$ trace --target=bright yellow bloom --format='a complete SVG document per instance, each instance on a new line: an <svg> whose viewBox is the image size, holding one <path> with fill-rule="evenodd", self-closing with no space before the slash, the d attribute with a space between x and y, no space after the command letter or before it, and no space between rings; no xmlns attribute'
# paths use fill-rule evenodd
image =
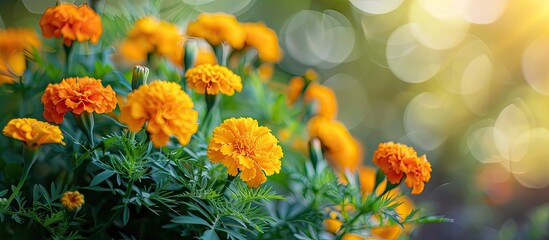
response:
<svg viewBox="0 0 549 240"><path fill-rule="evenodd" d="M100 80L88 77L64 78L59 84L49 84L45 90L41 100L44 105L44 110L43 115L46 120L52 122L59 124L63 122L65 113L70 112L79 116L83 111L90 113L94 112L99 113L107 113L113 111L116 107L117 101L116 94L110 86L103 87Z"/></svg>
<svg viewBox="0 0 549 240"><path fill-rule="evenodd" d="M378 148L374 153L373 158L373 162L380 167L387 177L388 181L394 184L400 183L403 177L407 177L405 182L412 190L412 194L418 194L422 192L424 187L424 182L430 181L430 172L432 171L430 163L426 159L425 155L418 157L416 152L413 148L406 145L390 142L379 144Z"/></svg>
<svg viewBox="0 0 549 240"><path fill-rule="evenodd" d="M69 3L62 3L53 7L49 7L42 16L39 23L44 37L49 38L53 37L58 38L62 37L65 45L70 46L74 40L81 42L89 40L94 44L98 42L103 30L100 16L96 12L89 8L87 4L83 4L79 7Z"/></svg>
<svg viewBox="0 0 549 240"><path fill-rule="evenodd" d="M179 66L183 66L183 61L184 47L183 49L184 37L177 27L177 26L168 22L159 20L153 17L145 17L136 21L134 25L128 34L128 36L119 46L120 53L123 58L135 64L140 64L144 62L149 54L155 54L166 58L170 60L175 64Z"/></svg>
<svg viewBox="0 0 549 240"><path fill-rule="evenodd" d="M362 151L360 145L354 137L350 134L345 126L338 121L319 116L315 116L308 121L308 131L311 138L315 137L319 139L326 157L329 162L336 170L343 171L346 169L355 170L360 164L362 156Z"/></svg>
<svg viewBox="0 0 549 240"><path fill-rule="evenodd" d="M34 49L39 50L41 43L36 33L31 29L15 28L13 29L8 29L4 30L0 29L0 85L7 83L11 83L24 73L26 68L25 53L31 53Z"/></svg>
<svg viewBox="0 0 549 240"><path fill-rule="evenodd" d="M293 105L299 98L300 97L304 87L305 87L305 82L302 76L296 76L291 78L286 89L286 97L287 95L286 101L288 105Z"/></svg>
<svg viewBox="0 0 549 240"><path fill-rule="evenodd" d="M84 203L84 195L80 193L77 191L68 191L63 194L63 195L60 200L62 204L67 210L72 211L73 211L81 207Z"/></svg>
<svg viewBox="0 0 549 240"><path fill-rule="evenodd" d="M235 16L223 13L201 13L195 21L189 23L186 30L186 35L193 37L203 38L211 44L215 46L225 42L235 49L241 49L244 45L246 37L246 33L241 25L237 20Z"/></svg>
<svg viewBox="0 0 549 240"><path fill-rule="evenodd" d="M194 66L196 66L204 64L208 64L215 65L217 64L217 60L215 54L210 50L202 48L199 48L197 52L196 58L194 64Z"/></svg>
<svg viewBox="0 0 549 240"><path fill-rule="evenodd" d="M281 168L281 162L280 160L283 156L282 148L278 145L278 141L269 128L258 125L256 120L249 118L231 118L226 120L219 126L214 129L212 138L209 143L207 154L211 161L216 163L221 162L227 167L229 175L234 176L241 170L240 178L244 181L251 187L257 187L266 181L266 177L279 172Z"/></svg>
<svg viewBox="0 0 549 240"><path fill-rule="evenodd" d="M34 148L38 147L44 144L53 143L57 143L65 145L63 141L63 134L58 126L50 125L49 123L40 121L30 118L17 118L9 121L7 125L3 128L2 133L7 136L23 141L24 141L27 146Z"/></svg>
<svg viewBox="0 0 549 240"><path fill-rule="evenodd" d="M282 51L278 43L278 39L276 34L273 30L268 28L264 23L261 22L257 23L243 23L242 25L246 33L245 46L257 49L259 59L266 62L279 62L282 57Z"/></svg>
<svg viewBox="0 0 549 240"><path fill-rule="evenodd" d="M198 114L193 108L194 105L190 97L182 90L180 85L174 82L162 81L153 81L152 83L143 85L129 94L126 103L120 105L121 116L120 121L127 124L130 131L135 132L139 131L147 121L147 125L146 130L150 133L151 141L157 148L166 145L171 135L175 135L181 145L187 145L191 137L197 130L198 126L197 122Z"/></svg>
<svg viewBox="0 0 549 240"><path fill-rule="evenodd" d="M338 109L336 96L332 89L329 88L320 84L313 83L308 86L305 92L304 97L305 102L312 102L316 103L315 113L318 115L323 116L327 118L335 118L337 114L337 109Z"/></svg>
<svg viewBox="0 0 549 240"><path fill-rule="evenodd" d="M231 70L224 66L208 64L202 64L189 69L185 74L187 81L188 87L195 90L198 93L202 94L206 93L210 95L214 95L221 93L230 96L234 95L234 91L240 92L242 89L242 82L240 76L234 74Z"/></svg>

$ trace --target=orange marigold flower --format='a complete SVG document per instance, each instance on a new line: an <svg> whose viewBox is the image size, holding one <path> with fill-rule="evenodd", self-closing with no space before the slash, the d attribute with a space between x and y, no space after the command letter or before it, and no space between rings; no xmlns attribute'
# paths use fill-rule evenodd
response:
<svg viewBox="0 0 549 240"><path fill-rule="evenodd" d="M182 90L180 85L174 82L162 81L153 81L152 83L143 85L129 94L126 103L120 105L121 114L120 118L121 122L126 123L130 131L135 132L139 131L148 120L146 129L150 134L152 143L157 147L166 145L171 135L175 135L181 145L187 145L191 137L197 130L198 126L197 122L198 114L193 108L194 105L190 97Z"/></svg>
<svg viewBox="0 0 549 240"><path fill-rule="evenodd" d="M286 101L288 105L291 105L295 103L299 98L300 97L304 87L305 87L305 82L302 76L296 76L291 78L286 89L286 97L287 95Z"/></svg>
<svg viewBox="0 0 549 240"><path fill-rule="evenodd" d="M308 131L311 138L317 137L321 143L327 159L332 166L339 171L343 171L346 169L355 170L360 164L362 156L362 151L360 145L354 137L352 136L344 125L338 121L319 116L315 116L308 121Z"/></svg>
<svg viewBox="0 0 549 240"><path fill-rule="evenodd" d="M63 79L59 84L49 84L45 90L41 100L44 105L44 110L43 115L46 120L52 122L59 124L63 122L65 113L70 111L74 114L79 115L83 112L109 113L115 109L117 102L116 94L110 86L103 87L100 80L88 77L75 77Z"/></svg>
<svg viewBox="0 0 549 240"><path fill-rule="evenodd" d="M418 158L416 151L413 148L406 145L390 142L379 144L378 148L374 153L373 158L373 162L380 167L387 177L388 181L393 184L401 183L402 178L407 177L405 182L412 190L412 194L418 194L422 192L424 187L424 183L430 180L431 166L424 155Z"/></svg>
<svg viewBox="0 0 549 240"><path fill-rule="evenodd" d="M242 25L246 33L245 45L256 49L257 50L259 59L260 59L266 62L279 62L282 57L282 51L278 43L278 39L276 34L273 30L268 28L264 23L260 22L258 23L243 23Z"/></svg>
<svg viewBox="0 0 549 240"><path fill-rule="evenodd" d="M305 102L315 102L315 111L317 115L323 116L327 118L335 118L337 114L337 109L338 109L336 96L332 89L328 87L318 84L313 83L308 86L305 92L304 97Z"/></svg>
<svg viewBox="0 0 549 240"><path fill-rule="evenodd" d="M186 35L193 37L203 38L211 44L215 46L221 44L221 42L225 42L235 49L241 49L244 45L246 37L246 33L241 25L237 20L235 16L223 13L201 13L195 21L189 23L186 30Z"/></svg>
<svg viewBox="0 0 549 240"><path fill-rule="evenodd" d="M20 76L22 76L26 68L25 54L32 53L32 51L40 48L41 43L36 33L33 29L17 28L12 29L6 29L4 30L0 29L0 85L7 83L12 83Z"/></svg>
<svg viewBox="0 0 549 240"><path fill-rule="evenodd" d="M196 66L204 64L209 64L213 65L217 64L217 60L215 54L210 50L209 50L203 48L199 48L197 52L196 57L194 64L194 66Z"/></svg>
<svg viewBox="0 0 549 240"><path fill-rule="evenodd" d="M281 168L281 162L280 160L283 156L282 148L278 145L278 141L269 128L258 125L256 120L249 118L230 118L214 129L212 138L209 143L207 154L211 161L216 163L221 162L227 167L229 175L234 176L241 170L240 178L244 181L251 187L257 187L266 181L266 177L279 172Z"/></svg>
<svg viewBox="0 0 549 240"><path fill-rule="evenodd" d="M70 46L74 40L81 42L89 40L94 44L97 43L103 31L101 19L99 15L86 4L82 4L79 8L75 5L68 3L62 3L53 7L49 7L42 16L39 23L44 37L49 38L53 37L58 38L62 37L65 45Z"/></svg>
<svg viewBox="0 0 549 240"><path fill-rule="evenodd" d="M33 148L38 147L44 144L53 143L57 143L65 145L63 141L63 134L58 126L50 125L49 123L40 121L30 118L17 118L9 121L7 125L3 128L2 133L5 135L25 142L26 145Z"/></svg>
<svg viewBox="0 0 549 240"><path fill-rule="evenodd" d="M84 203L84 195L80 193L77 191L68 191L63 194L63 195L60 200L62 204L67 210L72 211L73 211L81 207Z"/></svg>
<svg viewBox="0 0 549 240"><path fill-rule="evenodd" d="M224 66L208 64L202 64L189 69L185 74L187 81L188 87L195 90L198 93L202 94L206 93L210 95L215 95L221 92L226 95L230 96L234 95L234 91L240 92L242 89L242 82L240 76L234 74L231 70Z"/></svg>
<svg viewBox="0 0 549 240"><path fill-rule="evenodd" d="M130 31L129 30L128 36L119 46L120 53L125 59L130 61L135 64L142 64L150 53L165 57L170 60L176 65L183 66L183 58L184 50L183 46L184 38L182 34L179 30L176 25L168 22L159 20L151 16L138 19Z"/></svg>

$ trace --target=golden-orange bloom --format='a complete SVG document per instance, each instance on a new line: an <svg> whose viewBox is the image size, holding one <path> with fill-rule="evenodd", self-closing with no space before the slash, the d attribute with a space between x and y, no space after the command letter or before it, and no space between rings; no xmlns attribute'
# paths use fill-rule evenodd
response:
<svg viewBox="0 0 549 240"><path fill-rule="evenodd" d="M430 172L432 171L430 163L426 159L425 155L418 157L416 152L413 148L406 145L390 142L379 144L378 148L374 153L373 158L373 162L380 167L387 177L387 180L394 185L401 182L402 178L406 177L405 183L412 189L412 194L418 194L422 192L424 188L424 183L430 180Z"/></svg>
<svg viewBox="0 0 549 240"><path fill-rule="evenodd" d="M235 176L241 170L240 178L244 181L251 187L257 187L266 181L266 177L279 172L281 168L281 159L283 156L282 148L278 145L278 141L269 128L258 125L256 120L249 118L230 118L214 129L212 138L209 143L207 154L211 161L216 163L221 162L227 167L228 175Z"/></svg>
<svg viewBox="0 0 549 240"><path fill-rule="evenodd" d="M291 105L295 103L299 98L300 97L304 87L305 87L305 82L302 76L296 76L291 78L286 88L286 101L288 105Z"/></svg>
<svg viewBox="0 0 549 240"><path fill-rule="evenodd" d="M44 110L43 115L46 120L52 122L59 124L63 122L65 113L70 111L74 114L79 115L83 112L107 113L113 111L116 107L117 101L116 94L110 86L103 87L100 80L88 77L76 77L63 79L59 84L49 84L45 90L41 100L44 105Z"/></svg>
<svg viewBox="0 0 549 240"><path fill-rule="evenodd" d="M134 25L128 34L128 36L119 46L120 53L125 60L132 62L132 64L140 64L144 62L149 54L155 54L159 56L165 57L170 60L175 64L181 66L183 65L183 58L184 50L183 46L184 38L182 34L179 30L176 25L168 22L159 20L153 17L145 17L136 21Z"/></svg>
<svg viewBox="0 0 549 240"><path fill-rule="evenodd" d="M311 102L315 103L315 107L314 112L318 115L323 116L327 118L335 118L337 114L337 109L338 109L336 96L332 89L329 88L320 84L312 83L307 88L305 92L304 97L305 102Z"/></svg>
<svg viewBox="0 0 549 240"><path fill-rule="evenodd" d="M209 42L210 44L215 46L225 42L235 49L241 49L244 45L246 37L246 33L241 25L237 20L235 16L223 13L201 13L195 21L191 22L187 25L186 34L191 37L195 37L202 38Z"/></svg>
<svg viewBox="0 0 549 240"><path fill-rule="evenodd" d="M89 40L94 44L97 43L103 31L101 19L99 15L86 4L82 4L79 8L75 5L68 3L62 3L53 7L49 7L42 16L39 23L44 37L49 38L53 37L58 38L62 37L65 45L70 46L74 40L81 42Z"/></svg>
<svg viewBox="0 0 549 240"><path fill-rule="evenodd" d="M147 121L147 125L146 129L150 134L152 143L157 147L163 146L167 144L171 135L175 135L181 145L187 145L192 135L197 131L198 127L197 121L198 117L198 113L193 108L194 104L189 96L182 90L180 85L174 82L162 81L153 81L152 83L143 85L129 94L126 103L120 105L121 116L120 121L127 124L130 131L135 132L139 131Z"/></svg>
<svg viewBox="0 0 549 240"><path fill-rule="evenodd" d="M84 195L80 193L77 191L68 191L63 194L63 195L60 200L62 204L67 210L72 211L73 211L81 207L84 203Z"/></svg>
<svg viewBox="0 0 549 240"><path fill-rule="evenodd" d="M338 171L343 171L346 169L355 170L360 164L362 156L362 151L360 145L354 137L352 136L344 125L338 121L319 116L315 116L308 121L308 130L310 138L318 138L320 141L326 157L330 164Z"/></svg>
<svg viewBox="0 0 549 240"><path fill-rule="evenodd" d="M202 94L206 93L210 95L214 95L221 93L230 96L234 95L234 91L240 92L242 89L242 82L240 77L224 66L208 64L202 64L189 69L185 74L187 81L188 87L195 90L198 93Z"/></svg>
<svg viewBox="0 0 549 240"><path fill-rule="evenodd" d="M282 51L278 43L278 39L276 34L273 30L268 28L264 23L261 22L257 23L243 23L242 25L246 33L245 45L257 49L259 59L266 62L279 62L282 57Z"/></svg>
<svg viewBox="0 0 549 240"><path fill-rule="evenodd" d="M217 60L215 54L210 50L202 48L198 48L198 49L194 63L194 66L196 66L204 64L209 64L213 65L217 64Z"/></svg>
<svg viewBox="0 0 549 240"><path fill-rule="evenodd" d="M0 85L7 83L13 83L19 76L23 75L26 68L26 59L25 55L32 53L33 50L40 48L41 43L36 33L33 29L17 28L9 29L4 30L0 29Z"/></svg>
<svg viewBox="0 0 549 240"><path fill-rule="evenodd" d="M63 141L63 134L58 126L50 125L49 123L36 120L32 118L17 118L9 121L7 125L3 128L2 133L5 135L25 142L26 145L33 148L38 147L44 144L52 143L56 143L66 145Z"/></svg>

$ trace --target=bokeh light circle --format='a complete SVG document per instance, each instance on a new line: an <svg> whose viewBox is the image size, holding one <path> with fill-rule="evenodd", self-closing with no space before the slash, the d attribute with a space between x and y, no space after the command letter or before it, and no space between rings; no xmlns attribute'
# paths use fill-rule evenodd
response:
<svg viewBox="0 0 549 240"><path fill-rule="evenodd" d="M358 9L363 12L371 14L384 14L392 11L398 8L402 4L404 0L350 0L351 4Z"/></svg>
<svg viewBox="0 0 549 240"><path fill-rule="evenodd" d="M403 81L411 83L417 83L426 81L432 78L439 70L445 55L440 51L429 48L422 45L418 41L413 35L413 29L416 23L410 23L400 27L393 32L387 41L386 52L386 56L389 68L397 77Z"/></svg>
<svg viewBox="0 0 549 240"><path fill-rule="evenodd" d="M361 82L349 74L339 73L326 80L323 84L333 89L336 95L338 103L338 120L344 123L347 127L351 129L357 126L362 121L369 110L370 107L368 103L368 99L364 87Z"/></svg>
<svg viewBox="0 0 549 240"><path fill-rule="evenodd" d="M499 153L508 160L513 161L520 161L527 153L530 142L528 136L531 127L527 115L519 107L525 107L525 104L521 101L517 99L517 103L510 104L499 113L494 125L494 140Z"/></svg>
<svg viewBox="0 0 549 240"><path fill-rule="evenodd" d="M439 146L446 139L447 123L444 119L450 115L444 111L445 103L443 99L432 93L425 92L420 94L410 101L405 109L403 121L407 136L413 143L413 145L418 146L427 151L432 150Z"/></svg>
<svg viewBox="0 0 549 240"><path fill-rule="evenodd" d="M498 20L503 14L507 6L507 0L458 0L454 1L455 5L455 9L459 10L461 16L467 21L474 24L489 24L494 22Z"/></svg>
<svg viewBox="0 0 549 240"><path fill-rule="evenodd" d="M544 37L540 38L531 43L525 51L522 58L522 70L525 77L529 85L535 90L545 95L549 95L549 72L548 68L549 56L549 35Z"/></svg>
<svg viewBox="0 0 549 240"><path fill-rule="evenodd" d="M355 42L355 35L353 27L346 17L340 13L332 10L327 10L322 12L311 10L302 10L289 19L281 30L281 39L287 50L288 55L300 63L321 68L331 68L346 61L354 48Z"/></svg>
<svg viewBox="0 0 549 240"><path fill-rule="evenodd" d="M529 170L523 173L513 172L513 174L517 181L524 186L531 188L544 188L549 186L549 175L547 174L549 171L549 151L547 151L547 146L549 146L549 130L545 128L536 128L531 130L531 139L532 137L531 145L527 154L520 162L520 164L515 164L517 168L519 166L525 170ZM515 166L511 166L513 171Z"/></svg>

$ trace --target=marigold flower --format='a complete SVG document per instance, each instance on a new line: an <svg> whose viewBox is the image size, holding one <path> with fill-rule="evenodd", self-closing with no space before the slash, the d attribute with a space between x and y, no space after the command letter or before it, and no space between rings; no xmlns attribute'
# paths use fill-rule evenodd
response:
<svg viewBox="0 0 549 240"><path fill-rule="evenodd" d="M248 187L257 187L266 181L266 177L279 172L281 168L281 162L280 160L283 156L282 148L278 145L278 141L269 128L258 125L256 120L249 118L230 118L214 129L212 138L209 143L207 154L211 161L216 163L221 162L227 167L229 175L234 176L241 170L240 178L247 183Z"/></svg>
<svg viewBox="0 0 549 240"><path fill-rule="evenodd" d="M4 30L0 29L0 85L7 83L13 83L17 77L23 75L26 68L25 54L30 53L35 49L39 49L41 44L41 43L36 33L32 29L18 28Z"/></svg>
<svg viewBox="0 0 549 240"><path fill-rule="evenodd" d="M230 96L234 95L234 91L240 92L242 89L242 82L240 76L234 74L231 70L224 66L208 64L202 64L189 69L185 74L187 81L188 87L195 90L198 93L202 94L206 93L210 95L215 95L221 92L226 95Z"/></svg>
<svg viewBox="0 0 549 240"><path fill-rule="evenodd" d="M215 65L217 64L217 60L215 54L210 50L199 48L197 52L196 58L194 64L194 66L196 66L204 64L208 64Z"/></svg>
<svg viewBox="0 0 549 240"><path fill-rule="evenodd" d="M89 40L94 44L96 44L103 31L101 19L99 15L86 4L82 4L79 8L75 5L68 3L62 3L53 7L49 7L42 16L39 23L44 37L49 38L53 37L58 38L62 37L65 45L70 46L74 40L81 42Z"/></svg>
<svg viewBox="0 0 549 240"><path fill-rule="evenodd" d="M374 153L373 158L373 162L380 167L387 177L387 180L394 185L401 182L402 178L407 177L405 182L412 190L412 194L418 194L422 192L424 187L424 182L428 182L430 178L431 166L424 155L419 158L413 148L406 145L390 142L379 144L378 148Z"/></svg>
<svg viewBox="0 0 549 240"><path fill-rule="evenodd" d="M99 113L108 113L115 109L117 102L116 94L110 86L103 87L100 80L88 77L76 77L63 79L59 84L49 84L45 90L41 100L44 105L44 110L43 115L46 120L52 122L59 124L63 122L65 113L70 111L74 114L79 115L84 111L90 113L94 112Z"/></svg>
<svg viewBox="0 0 549 240"><path fill-rule="evenodd" d="M7 125L3 128L2 133L5 135L25 142L26 145L33 148L38 147L44 144L53 143L57 143L65 145L63 141L63 134L58 126L50 125L49 123L36 120L32 118L17 118L9 121Z"/></svg>
<svg viewBox="0 0 549 240"><path fill-rule="evenodd" d="M135 64L140 64L147 60L147 57L150 53L165 57L170 60L176 65L183 66L183 58L184 50L183 46L184 38L178 29L176 25L168 22L159 20L151 16L138 19L130 31L129 30L128 36L119 46L120 53L125 59L130 61Z"/></svg>
<svg viewBox="0 0 549 240"><path fill-rule="evenodd" d="M343 171L346 169L355 170L360 164L362 156L362 151L360 145L354 137L350 134L345 126L338 121L319 116L315 116L308 121L308 131L311 138L315 137L319 139L321 143L327 159L332 166L339 171Z"/></svg>
<svg viewBox="0 0 549 240"><path fill-rule="evenodd" d="M265 82L266 81L272 78L272 77L274 73L274 68L273 64L269 63L263 63L257 68L257 72L260 79Z"/></svg>
<svg viewBox="0 0 549 240"><path fill-rule="evenodd" d="M197 130L198 126L197 122L198 114L193 108L194 105L190 97L182 90L180 85L174 82L162 81L153 81L152 83L143 85L129 94L126 103L120 105L120 109L121 113L120 118L121 122L126 123L130 131L135 132L139 131L148 120L146 129L150 134L152 143L157 147L166 145L171 135L175 135L181 145L187 145L191 137Z"/></svg>
<svg viewBox="0 0 549 240"><path fill-rule="evenodd" d="M186 34L191 37L195 37L202 38L209 42L210 44L215 46L221 44L221 42L225 42L235 49L241 49L244 45L246 37L246 33L241 25L237 20L235 16L223 13L201 13L195 21L191 22L187 25Z"/></svg>
<svg viewBox="0 0 549 240"><path fill-rule="evenodd" d="M63 194L63 195L60 200L62 204L67 210L72 211L73 211L81 207L84 203L84 195L80 193L77 191L68 191Z"/></svg>
<svg viewBox="0 0 549 240"><path fill-rule="evenodd" d="M300 97L304 87L305 87L305 82L302 76L296 76L291 78L286 89L286 97L287 95L286 101L288 105L293 105L299 98Z"/></svg>
<svg viewBox="0 0 549 240"><path fill-rule="evenodd" d="M246 32L245 45L257 49L259 59L266 62L279 62L282 57L282 51L278 43L278 39L276 34L273 30L268 28L264 23L261 22L257 23L243 23L242 26L245 32Z"/></svg>
<svg viewBox="0 0 549 240"><path fill-rule="evenodd" d="M317 115L323 116L327 118L335 118L337 114L337 109L338 109L336 96L332 89L329 88L320 84L313 83L308 86L305 92L304 97L305 102L313 102L317 103L315 111Z"/></svg>

